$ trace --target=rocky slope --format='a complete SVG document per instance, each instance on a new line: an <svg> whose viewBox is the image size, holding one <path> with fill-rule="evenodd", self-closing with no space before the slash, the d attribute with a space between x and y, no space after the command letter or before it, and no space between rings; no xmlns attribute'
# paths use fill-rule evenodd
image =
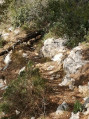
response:
<svg viewBox="0 0 89 119"><path fill-rule="evenodd" d="M71 49L66 48L65 44L67 40L61 38L57 39L53 38L48 38L48 39L44 41L43 47L39 50L43 56L44 57L40 56L39 51L38 53L37 49L39 42L35 43L31 48L30 46L30 42L22 43L17 46L13 50L2 56L0 56L0 93L0 99L1 99L3 91L6 89L10 81L15 79L20 73L21 71L25 70L25 67L27 63L30 59L34 61L35 62L35 66L39 68L41 73L43 77L47 79L48 85L49 86L51 90L48 91L49 102L47 102L45 119L89 119L89 44L81 44L78 46L70 50ZM0 48L0 52L4 50L13 45L13 42L16 42L16 38L23 37L27 36L26 35L26 34L19 30L21 29L14 30L11 26L6 33L5 31L1 32L3 39L7 42L5 46L2 48ZM83 112L79 112L76 114L73 113L73 107L76 100L78 100L84 105L85 109ZM45 57L51 59L48 61L44 61ZM42 119L41 115L38 119Z"/></svg>

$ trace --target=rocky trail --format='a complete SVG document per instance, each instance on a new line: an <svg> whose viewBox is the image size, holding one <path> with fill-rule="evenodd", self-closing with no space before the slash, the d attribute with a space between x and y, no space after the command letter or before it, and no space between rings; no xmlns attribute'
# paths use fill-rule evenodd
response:
<svg viewBox="0 0 89 119"><path fill-rule="evenodd" d="M35 66L39 68L41 73L43 77L47 79L47 84L49 88L48 92L47 93L48 100L46 103L45 115L45 119L89 119L89 100L88 103L87 102L88 106L85 111L84 113L80 112L76 114L73 113L74 104L78 99L83 105L85 101L82 99L86 97L89 98L89 48L84 46L78 46L71 50L67 49L65 46L66 39L64 39L58 38L60 39L48 38L44 43L43 47L40 49L43 56L39 53L37 49L39 44L39 41L34 44L31 48L29 43L22 43L18 44L11 53L10 58L11 58L9 64L5 70L1 69L5 67L4 59L10 52L6 55L0 56L0 81L0 90L1 88L0 95L0 99L1 99L3 92L8 84L18 76L21 69L25 67L28 61L31 60L35 62ZM62 103L67 106L65 106L63 108L63 104L60 108L60 106ZM43 117L41 116L37 119L42 119ZM3 50L4 49L0 49L0 51Z"/></svg>

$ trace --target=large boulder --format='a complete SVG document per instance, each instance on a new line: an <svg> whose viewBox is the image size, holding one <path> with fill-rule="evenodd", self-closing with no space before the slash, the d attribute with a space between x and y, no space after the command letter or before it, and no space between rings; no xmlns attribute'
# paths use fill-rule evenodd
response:
<svg viewBox="0 0 89 119"><path fill-rule="evenodd" d="M73 50L72 49L68 57L64 60L63 65L63 67L66 73L69 74L73 74L77 72L85 63L85 62L82 58L82 47L80 46L75 47Z"/></svg>
<svg viewBox="0 0 89 119"><path fill-rule="evenodd" d="M59 86L69 86L70 89L73 89L74 88L74 84L75 78L73 78L75 77L71 78L71 74L74 74L78 72L79 70L86 62L87 61L83 60L82 55L82 47L80 46L76 46L78 47L73 48L66 59L64 59L63 63L63 67L64 71L66 74L64 78L63 79L62 83L59 84Z"/></svg>
<svg viewBox="0 0 89 119"><path fill-rule="evenodd" d="M62 53L66 52L66 50L65 46L64 46L67 40L66 39L58 38L60 39L48 38L49 39L45 40L44 45L42 48L42 52L45 58L46 57L50 57L51 58L60 53Z"/></svg>

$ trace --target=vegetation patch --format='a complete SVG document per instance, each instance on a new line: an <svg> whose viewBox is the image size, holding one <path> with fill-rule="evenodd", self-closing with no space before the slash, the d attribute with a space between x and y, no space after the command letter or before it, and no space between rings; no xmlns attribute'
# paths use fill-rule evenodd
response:
<svg viewBox="0 0 89 119"><path fill-rule="evenodd" d="M74 104L74 111L73 109L74 113L77 113L79 110L81 112L83 109L83 107L81 103L77 100Z"/></svg>
<svg viewBox="0 0 89 119"><path fill-rule="evenodd" d="M8 87L5 92L3 96L3 100L1 104L0 105L1 110L7 115L11 118L14 116L15 116L15 119L17 118L18 119L22 119L22 117L28 117L30 118L31 116L35 116L35 117L41 113L44 113L42 112L43 110L43 105L44 101L43 103L45 97L44 93L45 89L45 80L40 76L39 69L36 69L34 66L33 62L31 61L30 60L27 66L26 71L19 76L18 77L18 78L12 81L8 86ZM16 111L20 112L18 113L20 114L16 114Z"/></svg>

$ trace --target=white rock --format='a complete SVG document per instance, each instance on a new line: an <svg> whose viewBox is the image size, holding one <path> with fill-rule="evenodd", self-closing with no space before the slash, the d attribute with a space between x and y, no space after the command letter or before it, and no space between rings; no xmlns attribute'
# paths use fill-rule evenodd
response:
<svg viewBox="0 0 89 119"><path fill-rule="evenodd" d="M12 51L10 51L7 55L4 60L4 62L6 65L10 63L11 61L11 57Z"/></svg>
<svg viewBox="0 0 89 119"><path fill-rule="evenodd" d="M69 89L73 90L75 81L73 78L70 78L70 75L66 75L63 80L59 85L60 86L69 86Z"/></svg>
<svg viewBox="0 0 89 119"><path fill-rule="evenodd" d="M58 61L60 65L60 63L61 63L64 56L63 53L58 53L60 54L56 54L52 59L54 61Z"/></svg>
<svg viewBox="0 0 89 119"><path fill-rule="evenodd" d="M72 112L71 115L70 119L79 119L79 112L75 114Z"/></svg>
<svg viewBox="0 0 89 119"><path fill-rule="evenodd" d="M83 98L83 99L85 102L87 98L88 100L88 97Z"/></svg>
<svg viewBox="0 0 89 119"><path fill-rule="evenodd" d="M7 55L4 60L4 63L7 65L2 69L5 70L6 69L11 61L11 57L12 51L10 51Z"/></svg>
<svg viewBox="0 0 89 119"><path fill-rule="evenodd" d="M72 50L68 56L64 61L63 63L63 67L66 73L69 74L73 74L77 72L85 63L86 62L82 60L82 48L79 46L78 46L73 49Z"/></svg>
<svg viewBox="0 0 89 119"><path fill-rule="evenodd" d="M89 97L85 100L84 105L84 107L88 110L84 112L84 115L89 115Z"/></svg>
<svg viewBox="0 0 89 119"><path fill-rule="evenodd" d="M21 72L25 71L26 67L24 65L24 67L20 69L19 74L20 76Z"/></svg>
<svg viewBox="0 0 89 119"><path fill-rule="evenodd" d="M5 86L1 88L1 90L5 90L9 87L7 86Z"/></svg>
<svg viewBox="0 0 89 119"><path fill-rule="evenodd" d="M20 113L20 111L16 110L15 109L16 115L19 115Z"/></svg>
<svg viewBox="0 0 89 119"><path fill-rule="evenodd" d="M20 29L15 29L14 32L15 35L18 35L20 33Z"/></svg>
<svg viewBox="0 0 89 119"><path fill-rule="evenodd" d="M86 109L88 110L83 113L85 115L89 115L89 108Z"/></svg>
<svg viewBox="0 0 89 119"><path fill-rule="evenodd" d="M10 34L8 33L2 33L2 37L5 41L6 40L8 39Z"/></svg>
<svg viewBox="0 0 89 119"><path fill-rule="evenodd" d="M67 40L66 39L58 38L60 39L48 38L49 39L45 40L44 45L42 48L42 52L45 58L46 57L50 57L51 58L55 56L56 54L63 53L67 50L66 49L64 45L65 44Z"/></svg>
<svg viewBox="0 0 89 119"><path fill-rule="evenodd" d="M35 119L35 117L31 117L31 119Z"/></svg>
<svg viewBox="0 0 89 119"><path fill-rule="evenodd" d="M64 102L60 105L59 105L56 111L56 115L60 115L64 113L64 110L65 112L68 108L68 106L66 102Z"/></svg>
<svg viewBox="0 0 89 119"><path fill-rule="evenodd" d="M23 57L27 57L27 54L25 53L22 54Z"/></svg>
<svg viewBox="0 0 89 119"><path fill-rule="evenodd" d="M6 80L0 79L0 88L1 90L5 90L7 88L6 84Z"/></svg>
<svg viewBox="0 0 89 119"><path fill-rule="evenodd" d="M5 85L2 79L0 79L0 88L3 88Z"/></svg>
<svg viewBox="0 0 89 119"><path fill-rule="evenodd" d="M11 31L11 33L14 29L15 28L11 26L8 30L9 31Z"/></svg>

